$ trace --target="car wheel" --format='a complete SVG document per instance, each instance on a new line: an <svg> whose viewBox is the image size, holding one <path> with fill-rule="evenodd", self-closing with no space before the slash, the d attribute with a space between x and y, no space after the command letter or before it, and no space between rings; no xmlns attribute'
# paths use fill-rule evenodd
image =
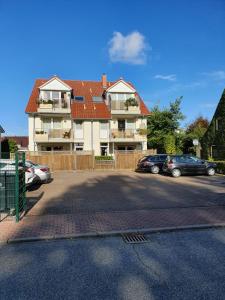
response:
<svg viewBox="0 0 225 300"><path fill-rule="evenodd" d="M178 169L173 169L171 175L172 173L172 176L176 178L180 176L181 176L181 171Z"/></svg>
<svg viewBox="0 0 225 300"><path fill-rule="evenodd" d="M212 176L215 175L215 169L213 168L208 168L207 170L207 174L208 176Z"/></svg>
<svg viewBox="0 0 225 300"><path fill-rule="evenodd" d="M151 173L156 174L160 173L159 172L159 167L157 166L152 166L151 169Z"/></svg>

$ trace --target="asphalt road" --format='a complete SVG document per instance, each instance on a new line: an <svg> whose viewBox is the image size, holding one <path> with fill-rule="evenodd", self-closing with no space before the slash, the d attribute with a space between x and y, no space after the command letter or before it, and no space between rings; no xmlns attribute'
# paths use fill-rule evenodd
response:
<svg viewBox="0 0 225 300"><path fill-rule="evenodd" d="M148 234L149 242L142 244L126 244L121 237L89 238L70 240L46 241L4 245L0 245L0 299L7 299L86 299L90 300L101 299L127 299L131 300L154 299L199 299L224 299L225 291L225 229L213 229L209 230L188 231Z"/></svg>

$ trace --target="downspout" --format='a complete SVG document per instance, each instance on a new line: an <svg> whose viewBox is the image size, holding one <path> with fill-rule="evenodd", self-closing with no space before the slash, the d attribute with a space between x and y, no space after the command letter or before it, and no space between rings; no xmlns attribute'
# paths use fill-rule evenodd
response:
<svg viewBox="0 0 225 300"><path fill-rule="evenodd" d="M93 138L93 120L91 120L91 141L92 153L94 151Z"/></svg>
<svg viewBox="0 0 225 300"><path fill-rule="evenodd" d="M34 113L33 124L33 142L34 148L33 146L34 153L36 150L36 141L34 140L35 134L35 115Z"/></svg>

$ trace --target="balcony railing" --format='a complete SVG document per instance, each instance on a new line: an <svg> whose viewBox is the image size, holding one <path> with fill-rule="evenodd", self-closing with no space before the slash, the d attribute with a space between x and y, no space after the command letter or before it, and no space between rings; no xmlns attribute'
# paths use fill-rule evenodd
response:
<svg viewBox="0 0 225 300"><path fill-rule="evenodd" d="M37 99L37 102L39 111L58 111L56 112L61 111L66 110L64 111L70 110L70 100L68 99L61 99L49 100Z"/></svg>
<svg viewBox="0 0 225 300"><path fill-rule="evenodd" d="M129 129L124 130L112 129L111 132L111 137L112 139L123 138L121 139L130 138L134 138L135 136L135 130Z"/></svg>
<svg viewBox="0 0 225 300"><path fill-rule="evenodd" d="M111 111L119 111L123 113L139 113L140 111L139 105L137 106L128 106L126 105L126 101L115 100L111 100Z"/></svg>
<svg viewBox="0 0 225 300"><path fill-rule="evenodd" d="M36 129L35 132L35 141L43 142L48 141L66 141L64 142L69 141L72 139L73 139L73 133L72 129L69 128L65 129L46 129L48 130L42 129Z"/></svg>

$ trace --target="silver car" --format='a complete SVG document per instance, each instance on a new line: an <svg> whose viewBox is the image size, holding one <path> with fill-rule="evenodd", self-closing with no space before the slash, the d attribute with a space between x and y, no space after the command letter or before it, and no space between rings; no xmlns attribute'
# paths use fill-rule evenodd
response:
<svg viewBox="0 0 225 300"><path fill-rule="evenodd" d="M25 171L25 181L26 187L29 187L38 182L39 180L38 176L35 174L34 169L34 168L30 166L26 166ZM15 161L10 159L0 159L0 171L10 172L11 174L15 174ZM20 163L19 164L19 168L21 168Z"/></svg>
<svg viewBox="0 0 225 300"><path fill-rule="evenodd" d="M51 173L49 167L46 165L41 165L31 162L33 161L28 160L27 159L25 163L28 168L30 167L34 169L35 174L39 177L40 181L46 183L50 181L51 179Z"/></svg>

